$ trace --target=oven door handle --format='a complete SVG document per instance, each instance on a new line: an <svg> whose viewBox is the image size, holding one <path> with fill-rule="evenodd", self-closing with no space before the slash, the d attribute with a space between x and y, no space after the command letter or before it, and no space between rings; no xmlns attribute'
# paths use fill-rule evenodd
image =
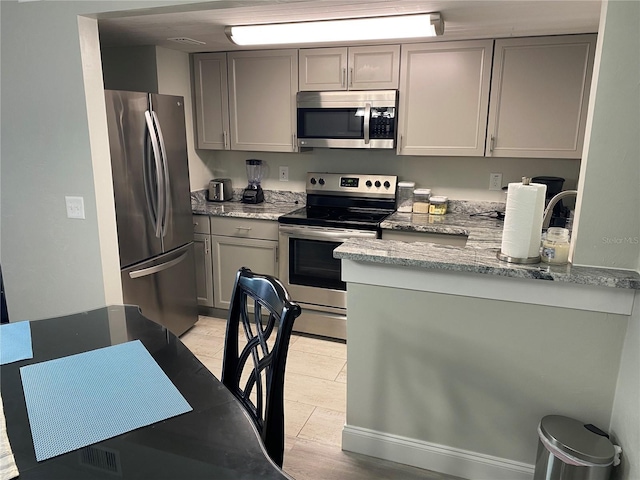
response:
<svg viewBox="0 0 640 480"><path fill-rule="evenodd" d="M377 238L377 233L374 231L365 231L338 229L333 229L309 227L292 227L280 225L279 230L281 234L299 239L336 241L343 242L350 238Z"/></svg>

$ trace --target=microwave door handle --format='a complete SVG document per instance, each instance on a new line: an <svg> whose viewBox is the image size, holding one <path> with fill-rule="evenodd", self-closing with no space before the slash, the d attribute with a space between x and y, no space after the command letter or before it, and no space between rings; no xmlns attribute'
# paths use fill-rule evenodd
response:
<svg viewBox="0 0 640 480"><path fill-rule="evenodd" d="M364 132L364 142L367 146L370 142L370 132L369 130L370 126L371 104L369 103L365 103L364 120L363 128Z"/></svg>
<svg viewBox="0 0 640 480"><path fill-rule="evenodd" d="M162 231L162 225L164 217L164 202L163 173L160 154L155 125L149 110L145 111L145 119L147 124L148 134L151 140L156 170L156 200L157 208L155 237L160 238Z"/></svg>

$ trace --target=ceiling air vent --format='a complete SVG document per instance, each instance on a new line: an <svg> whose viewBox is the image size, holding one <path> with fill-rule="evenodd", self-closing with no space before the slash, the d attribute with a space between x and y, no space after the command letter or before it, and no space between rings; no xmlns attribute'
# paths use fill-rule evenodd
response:
<svg viewBox="0 0 640 480"><path fill-rule="evenodd" d="M186 37L175 37L173 38L169 38L166 40L172 41L183 44L190 45L204 45L207 43L205 42L193 39Z"/></svg>

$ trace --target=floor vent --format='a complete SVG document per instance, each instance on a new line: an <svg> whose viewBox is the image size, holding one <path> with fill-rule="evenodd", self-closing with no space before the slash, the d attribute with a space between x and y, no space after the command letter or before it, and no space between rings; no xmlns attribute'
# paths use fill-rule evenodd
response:
<svg viewBox="0 0 640 480"><path fill-rule="evenodd" d="M121 476L122 472L120 462L119 453L115 450L94 446L88 446L79 450L80 458L80 464L89 467Z"/></svg>
<svg viewBox="0 0 640 480"><path fill-rule="evenodd" d="M205 42L193 39L186 37L175 37L173 38L169 38L166 40L172 41L183 44L192 45L204 45L207 43Z"/></svg>

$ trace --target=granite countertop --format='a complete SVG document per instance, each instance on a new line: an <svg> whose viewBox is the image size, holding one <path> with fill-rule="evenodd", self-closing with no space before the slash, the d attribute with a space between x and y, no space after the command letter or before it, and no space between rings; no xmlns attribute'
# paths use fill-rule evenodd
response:
<svg viewBox="0 0 640 480"><path fill-rule="evenodd" d="M503 222L495 218L477 215L480 211L490 211L494 209L484 205L474 211L458 209L444 215L437 216L428 214L394 213L381 224L382 229L405 231L467 235L468 239L465 247L458 247L421 242L406 242L390 240L362 239L350 239L334 250L334 258L458 272L467 272L519 278L556 281L579 284L631 289L640 289L640 274L633 271L566 265L554 266L543 263L524 265L507 263L497 259L496 255L501 246ZM477 214L471 217L469 212Z"/></svg>
<svg viewBox="0 0 640 480"><path fill-rule="evenodd" d="M242 190L234 190L233 200L225 202L211 202L207 200L207 192L205 190L191 192L192 213L213 216L217 216L259 219L277 221L280 216L291 212L305 205L305 195L295 192L265 191L265 202L253 205L242 203L240 202Z"/></svg>

